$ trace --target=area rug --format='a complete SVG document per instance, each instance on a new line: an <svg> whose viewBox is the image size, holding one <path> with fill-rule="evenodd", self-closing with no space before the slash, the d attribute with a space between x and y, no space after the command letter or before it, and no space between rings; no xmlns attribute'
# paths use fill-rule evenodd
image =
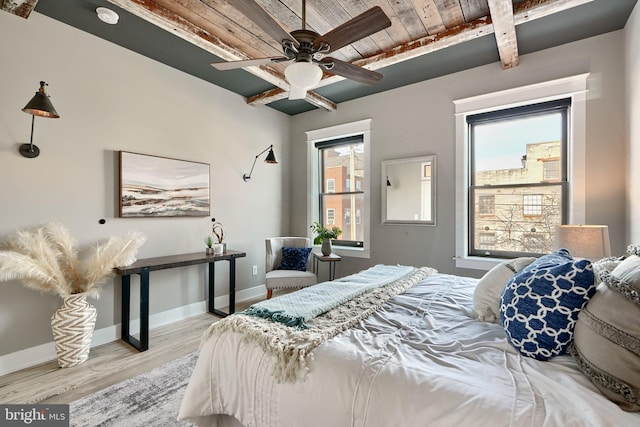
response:
<svg viewBox="0 0 640 427"><path fill-rule="evenodd" d="M196 362L198 353L194 352L157 367L145 373L141 374L70 403L70 425L74 427L104 426L117 427L158 427L191 426L189 423L177 421L177 417L186 386Z"/></svg>

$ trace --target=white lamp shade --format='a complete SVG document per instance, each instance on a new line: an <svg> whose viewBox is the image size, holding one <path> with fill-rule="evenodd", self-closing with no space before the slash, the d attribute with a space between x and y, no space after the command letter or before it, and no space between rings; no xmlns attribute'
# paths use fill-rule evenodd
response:
<svg viewBox="0 0 640 427"><path fill-rule="evenodd" d="M285 68L285 76L289 84L305 91L314 87L319 83L322 78L322 70L315 64L308 62L294 62Z"/></svg>
<svg viewBox="0 0 640 427"><path fill-rule="evenodd" d="M556 227L556 243L558 248L566 248L575 257L588 259L592 261L611 256L610 242L609 237L608 226L604 225L561 225Z"/></svg>
<svg viewBox="0 0 640 427"><path fill-rule="evenodd" d="M299 99L303 99L306 97L307 89L305 88L301 88L292 84L291 83L290 87L288 99L292 100Z"/></svg>

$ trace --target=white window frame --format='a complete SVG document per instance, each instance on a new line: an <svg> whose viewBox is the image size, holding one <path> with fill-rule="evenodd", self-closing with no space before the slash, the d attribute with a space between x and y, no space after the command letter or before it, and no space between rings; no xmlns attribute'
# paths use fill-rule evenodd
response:
<svg viewBox="0 0 640 427"><path fill-rule="evenodd" d="M327 193L335 193L335 178L328 178L326 181L326 185Z"/></svg>
<svg viewBox="0 0 640 427"><path fill-rule="evenodd" d="M307 187L307 223L311 224L318 220L319 204L319 150L315 148L315 143L323 141L357 135L362 135L364 147L364 161L365 175L363 184L364 190L364 204L366 211L364 216L365 226L363 232L364 236L363 247L353 247L333 246L333 250L336 254L345 257L370 258L371 254L370 228L371 224L370 216L371 210L371 205L370 201L371 193L370 181L371 177L371 118L358 121L315 130L307 131L307 162L308 166ZM314 236L309 232L309 236L313 242Z"/></svg>
<svg viewBox="0 0 640 427"><path fill-rule="evenodd" d="M589 73L564 78L467 98L454 100L456 137L456 246L455 263L457 268L488 270L505 260L494 258L468 256L468 220L469 146L467 116L484 112L499 110L571 97L571 104L568 120L568 151L569 209L567 221L575 224L584 223L585 219L586 120L587 80Z"/></svg>

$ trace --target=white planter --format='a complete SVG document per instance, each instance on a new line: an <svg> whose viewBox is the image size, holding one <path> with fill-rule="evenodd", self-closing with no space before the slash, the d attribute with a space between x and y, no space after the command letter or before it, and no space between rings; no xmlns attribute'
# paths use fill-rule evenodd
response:
<svg viewBox="0 0 640 427"><path fill-rule="evenodd" d="M63 305L52 315L51 323L58 361L59 366L63 368L79 365L88 359L92 336L94 331L97 314L96 308L86 301L87 293L80 293L63 297Z"/></svg>

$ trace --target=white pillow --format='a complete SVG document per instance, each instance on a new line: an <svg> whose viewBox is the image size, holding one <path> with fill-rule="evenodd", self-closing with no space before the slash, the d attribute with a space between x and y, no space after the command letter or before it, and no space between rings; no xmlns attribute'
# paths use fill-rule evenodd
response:
<svg viewBox="0 0 640 427"><path fill-rule="evenodd" d="M505 261L497 265L487 272L479 281L473 295L473 306L479 320L487 322L499 323L500 318L499 311L501 294L507 282L518 272L534 261L536 257L521 257L511 260Z"/></svg>

